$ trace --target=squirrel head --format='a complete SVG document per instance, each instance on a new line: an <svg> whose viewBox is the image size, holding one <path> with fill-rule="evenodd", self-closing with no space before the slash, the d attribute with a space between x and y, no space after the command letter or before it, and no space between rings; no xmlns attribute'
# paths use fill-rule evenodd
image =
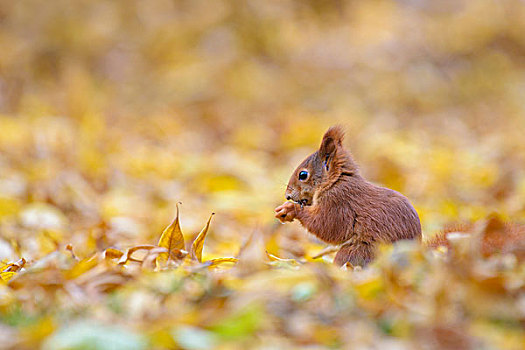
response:
<svg viewBox="0 0 525 350"><path fill-rule="evenodd" d="M357 175L358 170L350 154L343 147L344 132L342 126L332 126L324 135L319 149L306 158L296 169L290 179L285 194L286 200L291 200L302 205L312 205L316 197L329 188L344 175Z"/></svg>

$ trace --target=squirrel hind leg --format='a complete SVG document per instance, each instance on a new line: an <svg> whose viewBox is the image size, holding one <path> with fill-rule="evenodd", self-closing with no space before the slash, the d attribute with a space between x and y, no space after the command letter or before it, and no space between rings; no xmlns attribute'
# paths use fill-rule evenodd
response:
<svg viewBox="0 0 525 350"><path fill-rule="evenodd" d="M337 266L342 266L348 262L354 266L360 266L365 267L368 263L372 261L374 257L374 248L371 244L367 243L364 243L356 245L351 245L343 246L338 252L335 257L334 262Z"/></svg>

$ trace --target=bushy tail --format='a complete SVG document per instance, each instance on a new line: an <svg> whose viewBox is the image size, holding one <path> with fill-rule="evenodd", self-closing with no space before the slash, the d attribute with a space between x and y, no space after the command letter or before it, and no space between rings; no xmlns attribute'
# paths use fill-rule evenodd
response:
<svg viewBox="0 0 525 350"><path fill-rule="evenodd" d="M485 220L471 224L466 224L449 227L426 240L424 243L426 247L433 248L444 247L451 248L453 240L467 236L474 240L479 240L479 245L480 253L486 257L495 254L513 253L520 261L525 260L525 225L506 223L496 216L492 216Z"/></svg>

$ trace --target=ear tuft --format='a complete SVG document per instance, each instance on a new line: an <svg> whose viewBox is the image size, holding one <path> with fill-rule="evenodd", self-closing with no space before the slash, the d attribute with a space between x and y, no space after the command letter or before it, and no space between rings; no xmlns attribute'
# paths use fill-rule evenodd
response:
<svg viewBox="0 0 525 350"><path fill-rule="evenodd" d="M344 138L344 131L342 126L337 125L329 128L323 137L319 151L322 157L325 157L330 155L335 151L337 147L342 147L342 142Z"/></svg>
<svg viewBox="0 0 525 350"><path fill-rule="evenodd" d="M323 138L323 140L329 138L331 138L336 144L341 145L345 135L343 127L340 125L337 125L330 127L325 134Z"/></svg>

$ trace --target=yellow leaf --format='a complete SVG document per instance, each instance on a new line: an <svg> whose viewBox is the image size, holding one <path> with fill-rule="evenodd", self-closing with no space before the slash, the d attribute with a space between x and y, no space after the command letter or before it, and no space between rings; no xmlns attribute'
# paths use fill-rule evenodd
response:
<svg viewBox="0 0 525 350"><path fill-rule="evenodd" d="M34 324L28 326L21 331L22 338L25 340L26 345L33 347L38 347L37 345L43 340L51 334L52 334L55 329L55 324L53 320L49 317L45 317Z"/></svg>
<svg viewBox="0 0 525 350"><path fill-rule="evenodd" d="M233 257L224 257L222 258L217 258L207 261L207 263L210 263L209 267L214 267L221 264L226 263L237 263L238 261L238 259Z"/></svg>
<svg viewBox="0 0 525 350"><path fill-rule="evenodd" d="M163 232L159 241L158 246L164 248L168 249L168 252L159 254L156 260L157 269L162 266L166 266L171 258L182 258L180 253L185 247L184 242L184 238L180 227L179 216L179 208L177 203L176 208L176 217L173 221Z"/></svg>
<svg viewBox="0 0 525 350"><path fill-rule="evenodd" d="M370 278L359 283L355 285L355 289L360 297L366 300L370 300L377 299L378 295L383 292L385 287L382 279L378 276L374 276Z"/></svg>
<svg viewBox="0 0 525 350"><path fill-rule="evenodd" d="M112 248L108 248L103 252L102 256L105 260L114 259L119 259L125 254L119 250Z"/></svg>
<svg viewBox="0 0 525 350"><path fill-rule="evenodd" d="M7 282L25 265L26 261L23 257L21 259L14 263L5 264L4 266L0 267L0 281Z"/></svg>
<svg viewBox="0 0 525 350"><path fill-rule="evenodd" d="M0 275L0 280L5 281L3 282L7 282L17 273L15 272L1 272Z"/></svg>
<svg viewBox="0 0 525 350"><path fill-rule="evenodd" d="M192 258L196 259L200 262L202 262L202 253L204 240L207 234L211 220L212 216L213 218L214 213L213 212L210 216L206 225L202 230L194 241L192 245L191 252Z"/></svg>
<svg viewBox="0 0 525 350"><path fill-rule="evenodd" d="M270 253L266 252L266 254L271 261L289 262L298 262L294 259L286 258L281 258L277 256Z"/></svg>
<svg viewBox="0 0 525 350"><path fill-rule="evenodd" d="M270 260L271 262L270 264L272 264L272 262L279 262L289 263L296 266L301 265L295 259L283 258L278 257L270 253L266 252L266 254Z"/></svg>
<svg viewBox="0 0 525 350"><path fill-rule="evenodd" d="M74 279L95 267L98 263L97 255L93 255L93 256L81 260L74 266L68 271L65 274L66 278L70 279Z"/></svg>
<svg viewBox="0 0 525 350"><path fill-rule="evenodd" d="M17 272L25 265L26 261L23 257L16 262L14 263L10 263L3 266L0 269L1 272Z"/></svg>

